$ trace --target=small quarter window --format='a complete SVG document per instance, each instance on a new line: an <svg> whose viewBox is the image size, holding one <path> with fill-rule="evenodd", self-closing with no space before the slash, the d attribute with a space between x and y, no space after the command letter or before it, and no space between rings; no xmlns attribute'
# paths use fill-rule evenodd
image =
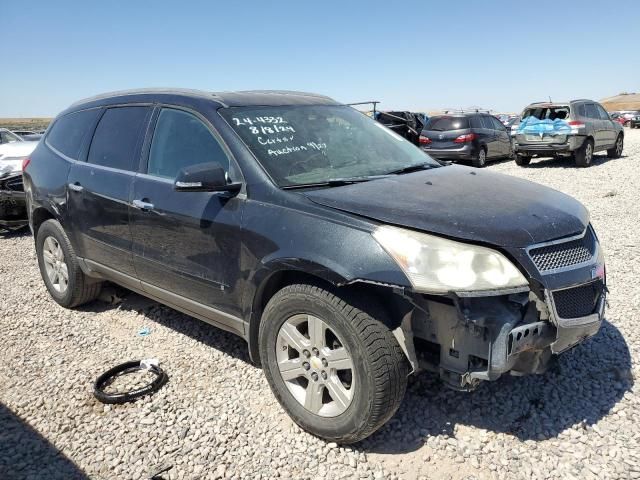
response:
<svg viewBox="0 0 640 480"><path fill-rule="evenodd" d="M100 112L97 108L92 110L86 110L68 114L57 119L48 134L46 140L48 144L59 152L72 159L77 160L84 141Z"/></svg>
<svg viewBox="0 0 640 480"><path fill-rule="evenodd" d="M148 174L171 179L175 178L180 170L191 165L214 162L219 163L228 173L229 167L229 159L218 141L204 123L194 115L181 110L165 108L161 111L157 121L149 156L148 169Z"/></svg>

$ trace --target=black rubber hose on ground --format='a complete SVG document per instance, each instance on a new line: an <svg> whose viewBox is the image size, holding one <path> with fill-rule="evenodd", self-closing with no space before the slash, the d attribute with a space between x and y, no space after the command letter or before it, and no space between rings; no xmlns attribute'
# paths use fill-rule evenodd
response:
<svg viewBox="0 0 640 480"><path fill-rule="evenodd" d="M120 404L128 402L148 394L154 393L162 387L168 380L168 376L160 367L152 365L149 369L142 366L140 361L129 361L114 367L99 376L94 385L94 396L101 402L107 404ZM139 370L147 370L157 375L154 381L142 387L127 392L107 393L103 389L110 384L112 379L120 375L130 373Z"/></svg>

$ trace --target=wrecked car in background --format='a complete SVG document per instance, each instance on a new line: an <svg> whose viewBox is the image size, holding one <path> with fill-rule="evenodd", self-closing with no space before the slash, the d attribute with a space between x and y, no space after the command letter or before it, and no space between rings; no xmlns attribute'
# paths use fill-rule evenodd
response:
<svg viewBox="0 0 640 480"><path fill-rule="evenodd" d="M215 93L180 90L150 90L107 94L78 102L57 117L23 171L30 223L43 282L54 300L69 309L97 298L103 281L114 282L245 338L252 360L261 365L275 397L298 425L321 438L342 443L356 442L372 434L393 416L403 399L409 374L430 369L453 389L468 390L506 374L543 373L554 357L598 333L605 312L606 280L603 253L586 210L575 198L524 180L458 165L442 164L374 120L327 97L308 93L265 91Z"/></svg>
<svg viewBox="0 0 640 480"><path fill-rule="evenodd" d="M587 167L591 165L594 153L606 150L608 158L618 158L622 155L624 138L623 128L618 122L614 121L600 104L591 100L581 99L568 102L545 102L533 103L524 109L515 137L516 163L521 166L527 166L533 157L542 158L549 157L553 158L572 157L578 167Z"/></svg>
<svg viewBox="0 0 640 480"><path fill-rule="evenodd" d="M17 141L3 146L0 155L0 229L10 230L24 227L28 223L22 177L22 166L24 162L36 147L37 142Z"/></svg>
<svg viewBox="0 0 640 480"><path fill-rule="evenodd" d="M425 114L406 111L380 111L375 113L375 119L382 124L415 145L419 145L419 137L427 118Z"/></svg>

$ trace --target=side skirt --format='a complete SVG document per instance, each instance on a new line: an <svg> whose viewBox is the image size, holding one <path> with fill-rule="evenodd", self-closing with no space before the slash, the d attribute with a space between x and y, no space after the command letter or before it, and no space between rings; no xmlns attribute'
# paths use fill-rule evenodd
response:
<svg viewBox="0 0 640 480"><path fill-rule="evenodd" d="M87 259L77 258L84 273L91 277L105 279L113 282L151 299L206 322L216 327L235 334L247 340L248 329L248 323L240 318L195 301L142 281L101 264Z"/></svg>

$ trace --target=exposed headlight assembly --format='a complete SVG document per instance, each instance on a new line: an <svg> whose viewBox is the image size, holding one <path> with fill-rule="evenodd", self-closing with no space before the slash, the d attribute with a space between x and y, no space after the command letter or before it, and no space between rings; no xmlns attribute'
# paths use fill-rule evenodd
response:
<svg viewBox="0 0 640 480"><path fill-rule="evenodd" d="M374 231L373 236L378 242L394 259L408 277L415 290L425 293L444 293L452 291L460 292L524 287L529 284L518 269L503 254L488 248L462 243L405 229L389 226L381 226Z"/></svg>

